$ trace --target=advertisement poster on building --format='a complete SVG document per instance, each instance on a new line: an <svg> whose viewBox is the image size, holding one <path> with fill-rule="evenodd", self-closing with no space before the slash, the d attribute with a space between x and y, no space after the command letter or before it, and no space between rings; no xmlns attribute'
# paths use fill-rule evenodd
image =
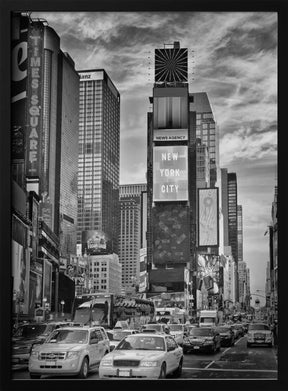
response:
<svg viewBox="0 0 288 391"><path fill-rule="evenodd" d="M25 251L23 247L16 241L12 240L12 266L13 286L13 290L16 294L18 299L21 304L21 312L27 315L28 311L29 289L29 260L26 258L29 256L28 251Z"/></svg>
<svg viewBox="0 0 288 391"><path fill-rule="evenodd" d="M91 255L103 254L107 254L108 248L108 239L107 235L103 232L98 230L88 230L82 232L82 247L84 254Z"/></svg>
<svg viewBox="0 0 288 391"><path fill-rule="evenodd" d="M218 246L218 188L211 188L207 189L198 189L198 213L199 225L198 234L199 246Z"/></svg>

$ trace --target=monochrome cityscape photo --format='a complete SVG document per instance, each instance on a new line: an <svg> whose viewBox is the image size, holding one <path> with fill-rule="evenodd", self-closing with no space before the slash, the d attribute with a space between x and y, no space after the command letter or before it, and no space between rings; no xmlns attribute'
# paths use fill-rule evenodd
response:
<svg viewBox="0 0 288 391"><path fill-rule="evenodd" d="M13 381L28 380L32 383L54 380L97 380L96 387L104 380L156 380L170 382L182 380L278 380L278 271L277 84L278 12L140 11L118 12L30 11L11 12L11 293L11 377Z"/></svg>

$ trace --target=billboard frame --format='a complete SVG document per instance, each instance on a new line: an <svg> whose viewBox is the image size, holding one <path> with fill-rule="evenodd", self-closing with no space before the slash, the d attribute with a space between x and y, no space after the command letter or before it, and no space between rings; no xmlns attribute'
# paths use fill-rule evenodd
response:
<svg viewBox="0 0 288 391"><path fill-rule="evenodd" d="M197 222L197 240L198 248L201 249L209 247L214 248L218 248L219 246L219 188L217 187L210 187L208 188L198 188L197 191L197 217L198 215ZM202 190L215 190L216 192L216 201L217 205L216 210L216 220L217 228L216 226L217 232L217 243L213 244L200 244L200 213L199 215L200 209L200 191L204 191Z"/></svg>

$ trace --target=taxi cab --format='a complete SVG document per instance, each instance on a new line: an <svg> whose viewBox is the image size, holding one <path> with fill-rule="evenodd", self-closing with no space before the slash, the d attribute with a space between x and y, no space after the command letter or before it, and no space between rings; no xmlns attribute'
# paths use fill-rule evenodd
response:
<svg viewBox="0 0 288 391"><path fill-rule="evenodd" d="M166 374L172 374L176 377L180 377L182 372L183 356L183 351L172 336L164 334L150 333L140 333L125 337L116 347L113 351L107 355L101 360L99 368L99 379L124 378L134 378L151 379L166 378Z"/></svg>
<svg viewBox="0 0 288 391"><path fill-rule="evenodd" d="M77 375L81 378L86 378L90 369L98 365L103 356L110 352L109 340L103 327L83 327L68 327L57 329L47 338L43 344L35 346L32 350L29 360L28 371L29 369L31 379L38 379L43 375Z"/></svg>
<svg viewBox="0 0 288 391"><path fill-rule="evenodd" d="M263 323L252 323L248 326L247 343L247 347L250 347L252 344L257 345L267 345L270 347L274 346L273 345L273 336L272 332L269 327L269 326Z"/></svg>

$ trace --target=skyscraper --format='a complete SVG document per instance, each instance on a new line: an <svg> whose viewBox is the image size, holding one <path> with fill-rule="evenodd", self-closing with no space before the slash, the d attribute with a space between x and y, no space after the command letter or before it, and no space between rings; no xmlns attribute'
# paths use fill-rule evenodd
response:
<svg viewBox="0 0 288 391"><path fill-rule="evenodd" d="M206 145L208 149L210 164L210 186L214 187L217 180L217 167L219 164L219 146L217 125L215 120L211 105L209 101L208 96L206 92L198 92L196 93L190 93L190 111L196 112L196 138L200 138L202 140L202 144Z"/></svg>
<svg viewBox="0 0 288 391"><path fill-rule="evenodd" d="M101 69L79 71L80 79L79 114L79 146L78 169L78 215L77 244L82 242L82 233L92 231L105 241L106 253L117 253L119 230L119 163L120 141L120 95L107 73Z"/></svg>
<svg viewBox="0 0 288 391"><path fill-rule="evenodd" d="M188 50L180 47L179 41L171 45L164 45L164 49L155 49L155 81L153 89L153 96L149 98L153 106L153 112L148 114L147 188L147 256L149 281L148 294L154 296L158 292L185 292L188 288L189 276L188 267L191 263L196 244L196 123L196 114L189 111L189 105L193 98L190 98L187 79Z"/></svg>
<svg viewBox="0 0 288 391"><path fill-rule="evenodd" d="M238 263L242 261L243 261L243 222L242 207L241 205L237 205L237 231L238 245L237 243L238 251Z"/></svg>
<svg viewBox="0 0 288 391"><path fill-rule="evenodd" d="M237 302L239 298L238 283L238 229L237 206L237 177L236 173L228 173L227 180L228 178L228 232L229 244L231 247L232 255L234 259L235 263L235 270L236 268L235 275L236 280L235 283L235 298Z"/></svg>
<svg viewBox="0 0 288 391"><path fill-rule="evenodd" d="M120 225L119 248L119 259L122 266L122 286L125 288L129 288L133 285L139 285L139 271L141 239L141 201L142 193L146 192L147 186L146 184L127 184L123 185L120 185L119 191L120 197L120 219L121 223Z"/></svg>

